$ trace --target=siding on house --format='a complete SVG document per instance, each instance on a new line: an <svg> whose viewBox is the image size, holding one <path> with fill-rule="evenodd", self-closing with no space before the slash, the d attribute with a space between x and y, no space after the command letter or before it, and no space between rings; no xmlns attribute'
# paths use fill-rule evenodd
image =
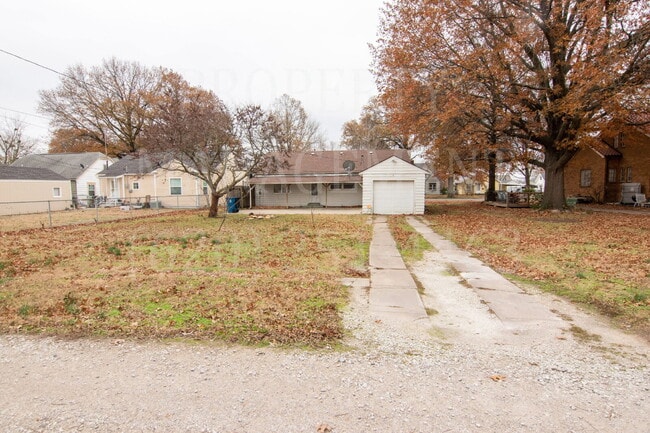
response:
<svg viewBox="0 0 650 433"><path fill-rule="evenodd" d="M86 204L89 197L89 185L94 185L95 189L94 194L96 196L106 195L102 190L97 174L105 169L107 165L111 165L113 161L102 153L96 152L82 152L80 153L32 154L23 157L14 162L11 166L38 168L50 170L60 175L71 182L73 198L77 199L82 204Z"/></svg>
<svg viewBox="0 0 650 433"><path fill-rule="evenodd" d="M255 186L255 197L257 206L266 207L299 207L311 203L317 203L323 206L330 207L350 207L359 206L361 202L361 185L353 182L354 188L346 189L332 189L330 184L316 183L317 186L316 195L312 195L312 183L307 184L289 184L289 193L286 192L287 185L284 186L282 192L273 192L276 187L274 184L259 184Z"/></svg>
<svg viewBox="0 0 650 433"><path fill-rule="evenodd" d="M255 205L263 207L302 207L306 206L349 207L361 206L362 200L362 178L358 173L390 158L411 161L407 150L347 150L299 152L288 154L268 154L270 164L252 176L248 183L254 187ZM341 184L353 185L353 188L332 188Z"/></svg>
<svg viewBox="0 0 650 433"><path fill-rule="evenodd" d="M4 166L0 166L0 215L8 215L34 213L63 210L71 207L72 199L70 181L53 172L43 169Z"/></svg>
<svg viewBox="0 0 650 433"><path fill-rule="evenodd" d="M209 189L204 190L204 182L193 175L177 169L179 165L173 162L159 166L144 157L126 156L99 174L103 190L107 192L107 199L127 201L132 204L139 202L144 204L147 200L159 202L162 207L192 208L205 207L209 206L210 194ZM227 185L232 182L232 173L222 179L222 185Z"/></svg>
<svg viewBox="0 0 650 433"><path fill-rule="evenodd" d="M412 164L411 164L396 157L392 157L360 173L363 179L362 212L367 213L374 213L373 204L375 199L374 182L379 181L414 181L413 194L413 214L423 214L425 201L425 182L426 172Z"/></svg>

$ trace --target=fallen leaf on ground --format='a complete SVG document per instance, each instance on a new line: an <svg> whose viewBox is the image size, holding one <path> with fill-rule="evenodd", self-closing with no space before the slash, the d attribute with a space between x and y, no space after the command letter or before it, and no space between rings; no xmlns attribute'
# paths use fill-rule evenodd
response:
<svg viewBox="0 0 650 433"><path fill-rule="evenodd" d="M496 382L500 382L505 380L506 378L506 376L500 375L493 375L489 378Z"/></svg>

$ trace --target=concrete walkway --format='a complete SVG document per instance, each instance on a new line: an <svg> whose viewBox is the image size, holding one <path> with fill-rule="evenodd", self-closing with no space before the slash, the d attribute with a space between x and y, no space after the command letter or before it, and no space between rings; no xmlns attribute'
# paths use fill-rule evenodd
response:
<svg viewBox="0 0 650 433"><path fill-rule="evenodd" d="M373 237L370 247L369 255L370 275L369 311L377 320L388 321L405 321L410 322L428 319L422 300L418 292L416 283L406 266L398 250L388 227L387 218L383 216L375 216L373 224Z"/></svg>
<svg viewBox="0 0 650 433"><path fill-rule="evenodd" d="M407 220L413 228L438 250L443 260L452 266L507 328L513 331L529 331L542 330L546 331L559 330L566 323L545 305L541 303L479 260L473 257L467 252L459 248L452 242L445 239L434 232L431 228L415 217L408 217Z"/></svg>

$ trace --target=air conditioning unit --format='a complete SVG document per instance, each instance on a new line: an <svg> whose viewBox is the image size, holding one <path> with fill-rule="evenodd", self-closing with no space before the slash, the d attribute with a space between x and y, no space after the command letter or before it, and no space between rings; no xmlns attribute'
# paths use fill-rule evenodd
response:
<svg viewBox="0 0 650 433"><path fill-rule="evenodd" d="M641 193L641 183L621 183L621 204L634 204L633 198L636 193Z"/></svg>

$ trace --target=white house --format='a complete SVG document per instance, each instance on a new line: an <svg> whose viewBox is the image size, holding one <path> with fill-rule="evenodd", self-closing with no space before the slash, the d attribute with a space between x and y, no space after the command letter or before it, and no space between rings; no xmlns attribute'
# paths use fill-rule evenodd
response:
<svg viewBox="0 0 650 433"><path fill-rule="evenodd" d="M107 194L102 188L98 178L98 173L112 164L113 160L101 153L97 152L82 152L84 153L33 154L23 157L14 162L11 166L38 168L48 169L68 179L71 185L72 199L78 205L84 206L93 204L94 198Z"/></svg>
<svg viewBox="0 0 650 433"><path fill-rule="evenodd" d="M415 166L406 150L338 150L336 151L317 151L294 153L287 155L278 153L269 155L269 159L273 162L263 171L255 173L249 180L257 207L363 207L363 212L386 213L423 213L424 205L424 186L425 171ZM407 189L412 199L410 205L405 200L403 195ZM395 204L392 208L382 205L390 201ZM408 187L415 181L420 182L418 186Z"/></svg>

